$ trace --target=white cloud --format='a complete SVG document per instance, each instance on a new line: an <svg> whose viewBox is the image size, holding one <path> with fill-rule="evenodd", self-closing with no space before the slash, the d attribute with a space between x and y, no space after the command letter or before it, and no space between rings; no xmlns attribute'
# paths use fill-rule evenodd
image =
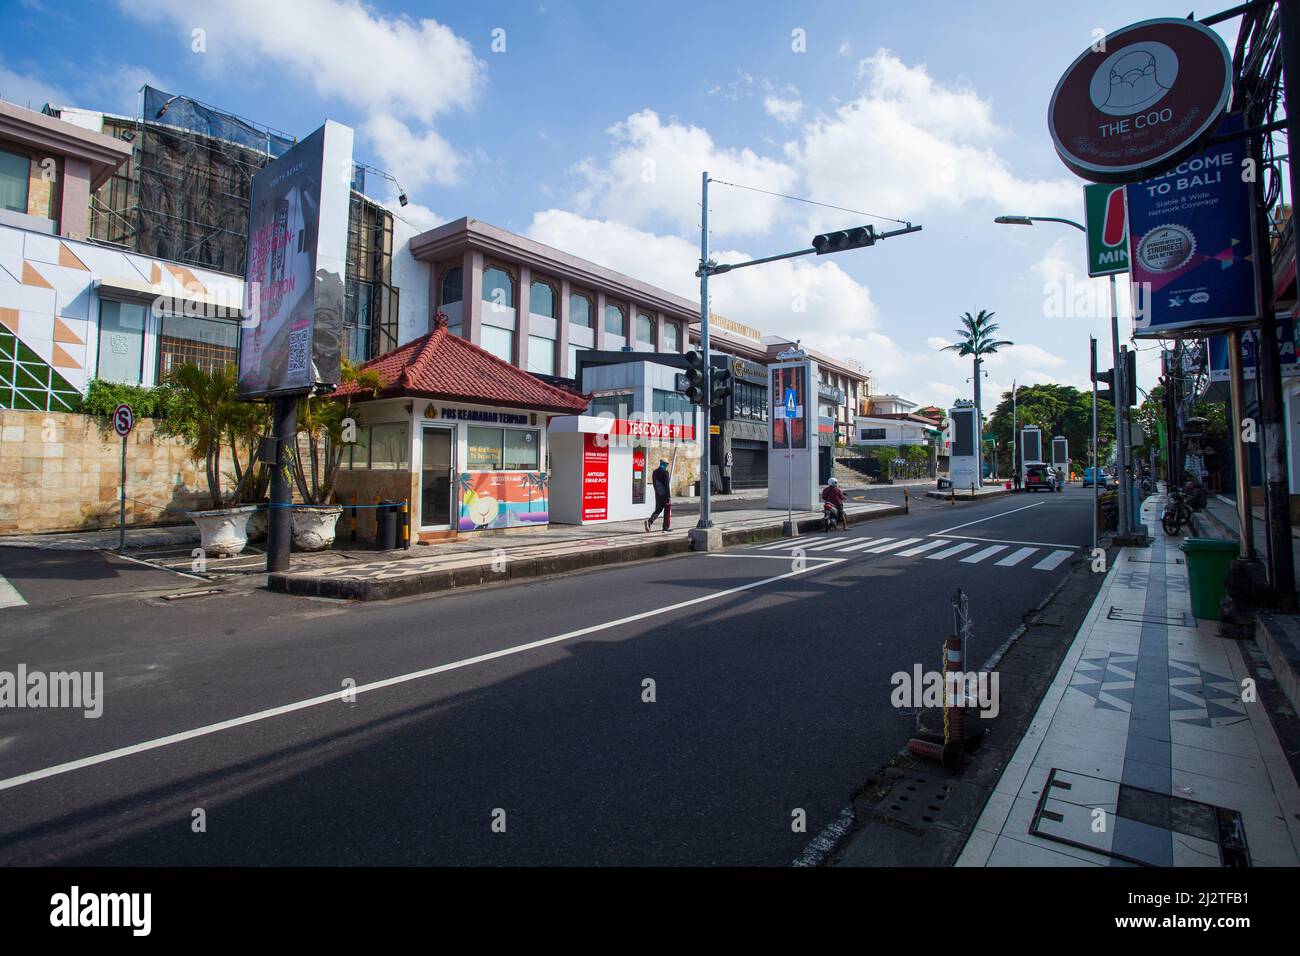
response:
<svg viewBox="0 0 1300 956"><path fill-rule="evenodd" d="M763 111L775 120L788 126L798 119L803 111L803 102L798 96L798 89L792 95L782 96L773 92L763 97Z"/></svg>
<svg viewBox="0 0 1300 956"><path fill-rule="evenodd" d="M406 123L389 115L379 114L370 117L362 127L363 132L376 151L385 170L400 171L398 178L406 190L414 191L431 182L441 185L452 185L458 182L464 159L435 129L427 128L421 133L412 131Z"/></svg>
<svg viewBox="0 0 1300 956"><path fill-rule="evenodd" d="M666 227L683 235L699 230L700 175L705 169L714 178L777 192L790 192L798 175L786 164L760 156L751 149L729 149L717 146L706 130L672 121L664 122L656 112L644 109L609 129L614 151L602 165L587 159L573 168L584 184L576 198L579 212L642 227ZM711 230L717 235L763 232L770 228L778 212L780 200L716 185L710 194Z"/></svg>
<svg viewBox="0 0 1300 956"><path fill-rule="evenodd" d="M38 111L47 103L66 105L70 104L72 98L61 88L29 74L20 73L7 67L0 60L0 98L20 106Z"/></svg>

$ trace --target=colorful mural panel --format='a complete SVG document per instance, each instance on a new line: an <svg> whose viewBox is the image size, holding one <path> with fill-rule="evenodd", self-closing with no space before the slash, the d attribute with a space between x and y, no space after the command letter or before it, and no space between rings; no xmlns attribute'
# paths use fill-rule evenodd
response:
<svg viewBox="0 0 1300 956"><path fill-rule="evenodd" d="M461 473L459 477L460 502L458 527L460 531L494 530L517 527L546 525L549 519L548 512L549 476L544 472L514 472L476 471Z"/></svg>

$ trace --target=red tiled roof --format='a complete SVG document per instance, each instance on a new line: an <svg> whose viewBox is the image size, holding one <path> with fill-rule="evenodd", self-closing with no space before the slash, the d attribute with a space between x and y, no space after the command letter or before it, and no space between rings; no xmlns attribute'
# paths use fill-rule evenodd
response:
<svg viewBox="0 0 1300 956"><path fill-rule="evenodd" d="M406 343L395 350L364 363L361 369L377 371L382 381L381 397L409 395L479 404L538 410L560 414L579 414L586 410L589 401L582 396L547 384L449 331L441 320L432 332ZM343 384L332 394L366 399L370 394L350 384Z"/></svg>

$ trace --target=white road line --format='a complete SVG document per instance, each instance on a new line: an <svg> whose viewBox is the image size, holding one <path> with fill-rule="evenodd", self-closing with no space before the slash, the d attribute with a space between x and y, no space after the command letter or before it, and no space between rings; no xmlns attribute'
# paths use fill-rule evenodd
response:
<svg viewBox="0 0 1300 956"><path fill-rule="evenodd" d="M841 547L844 542L842 539L836 539L831 541L807 546L804 550L808 551L818 551Z"/></svg>
<svg viewBox="0 0 1300 956"><path fill-rule="evenodd" d="M28 605L24 597L17 590L4 576L0 575L0 608Z"/></svg>
<svg viewBox="0 0 1300 956"><path fill-rule="evenodd" d="M1074 553L1072 550L1056 550L1032 567L1036 570L1053 570Z"/></svg>
<svg viewBox="0 0 1300 956"><path fill-rule="evenodd" d="M1067 548L1074 549L1076 545L1048 542L1005 539L990 539L976 536L934 533L930 537L942 537L957 540L966 540L989 543L997 543L1011 545L1031 545L1039 547L1056 548Z"/></svg>
<svg viewBox="0 0 1300 956"><path fill-rule="evenodd" d="M791 548L800 546L799 541L790 541L786 540L771 544L765 545L757 549L765 551Z"/></svg>
<svg viewBox="0 0 1300 956"><path fill-rule="evenodd" d="M1037 552L1038 549L1034 547L1022 547L996 562L994 566L1002 566L1006 567L1015 566L1029 556Z"/></svg>
<svg viewBox="0 0 1300 956"><path fill-rule="evenodd" d="M962 563L978 563L1006 549L1006 545L993 545L966 557L960 559Z"/></svg>
<svg viewBox="0 0 1300 956"><path fill-rule="evenodd" d="M971 521L933 534L941 535L980 523L1039 506L1046 503L1045 501L1039 502Z"/></svg>
<svg viewBox="0 0 1300 956"><path fill-rule="evenodd" d="M789 562L795 559L793 555L772 554L768 555L749 552L713 552L708 555L712 557L744 558L778 560ZM827 562L843 561L843 559L835 558L828 556L810 556L808 560Z"/></svg>
<svg viewBox="0 0 1300 956"><path fill-rule="evenodd" d="M847 546L840 548L837 553L844 553L857 551L889 539L877 538L868 538L856 542Z"/></svg>
<svg viewBox="0 0 1300 956"><path fill-rule="evenodd" d="M972 543L962 543L933 555L928 555L927 558L931 560L941 560L969 549L976 546Z"/></svg>
<svg viewBox="0 0 1300 956"><path fill-rule="evenodd" d="M905 538L892 543L882 545L882 546L870 548L863 552L865 554L873 554L884 553L899 548L914 544L922 540L921 538Z"/></svg>
<svg viewBox="0 0 1300 956"><path fill-rule="evenodd" d="M941 547L949 542L945 540L941 539L899 552L897 556L904 556L909 557L921 554L936 547Z"/></svg>
<svg viewBox="0 0 1300 956"><path fill-rule="evenodd" d="M352 699L352 696L399 685L459 669L507 657L668 613L790 578L843 561L829 558L784 573L673 604L531 642L361 685L226 720L0 780L0 791L104 763L332 702Z"/></svg>

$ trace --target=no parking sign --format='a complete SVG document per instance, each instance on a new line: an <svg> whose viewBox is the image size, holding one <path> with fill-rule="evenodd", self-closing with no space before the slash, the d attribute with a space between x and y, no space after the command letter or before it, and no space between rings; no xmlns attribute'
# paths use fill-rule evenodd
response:
<svg viewBox="0 0 1300 956"><path fill-rule="evenodd" d="M124 438L130 433L134 426L135 421L133 411L128 404L122 403L117 406L113 414L113 425L118 435Z"/></svg>

